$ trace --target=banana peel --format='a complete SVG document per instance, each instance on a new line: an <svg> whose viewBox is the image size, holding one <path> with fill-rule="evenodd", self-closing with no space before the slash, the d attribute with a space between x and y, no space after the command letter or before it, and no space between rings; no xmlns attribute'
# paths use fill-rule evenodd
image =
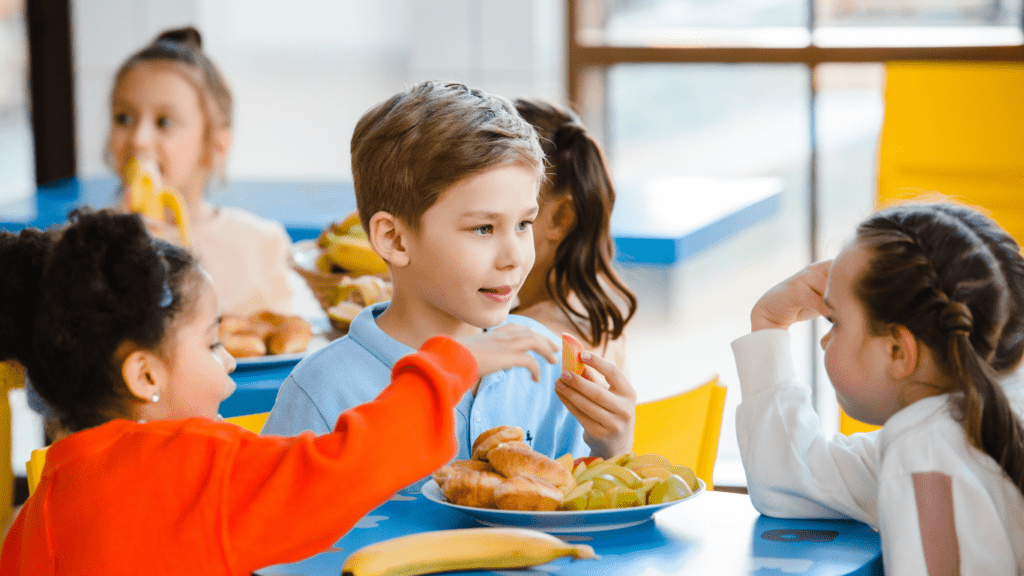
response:
<svg viewBox="0 0 1024 576"><path fill-rule="evenodd" d="M184 246L190 246L188 212L182 197L178 192L170 188L162 187L159 178L159 173L154 167L145 165L135 158L130 158L125 166L125 176L128 210L159 221L164 221L165 208L170 209L174 215L175 223Z"/></svg>
<svg viewBox="0 0 1024 576"><path fill-rule="evenodd" d="M382 275L388 272L387 264L373 249L367 239L353 236L335 234L329 231L323 235L326 243L324 248L326 256L331 262L353 276L360 276L368 274L377 275Z"/></svg>
<svg viewBox="0 0 1024 576"><path fill-rule="evenodd" d="M321 234L318 238L318 245L324 249L328 244L326 235L329 233L340 236L352 236L356 237L367 238L367 236L361 225L361 220L357 210L350 213L341 220L330 224Z"/></svg>

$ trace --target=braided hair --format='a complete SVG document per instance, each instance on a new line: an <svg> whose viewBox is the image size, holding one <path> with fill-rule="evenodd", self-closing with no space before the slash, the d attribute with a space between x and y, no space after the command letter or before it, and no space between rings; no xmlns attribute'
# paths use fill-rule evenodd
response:
<svg viewBox="0 0 1024 576"><path fill-rule="evenodd" d="M198 264L186 250L150 237L138 215L81 209L71 213L69 225L44 231L27 229L18 234L0 231L0 292L6 296L0 300L0 361L15 359L21 363L38 394L55 410L62 426L73 433L125 415L130 395L121 373L120 350L127 343L146 350L160 351L174 321L182 311L190 309L194 298L192 284L200 277Z"/></svg>
<svg viewBox="0 0 1024 576"><path fill-rule="evenodd" d="M972 444L995 459L1024 494L1024 428L997 379L1019 366L1024 350L1024 262L1017 242L991 219L966 206L951 204L905 204L881 210L862 223L857 230L857 242L869 250L870 263L855 285L855 294L865 306L873 333L880 334L893 324L905 326L936 355L941 368L951 377L950 406Z"/></svg>
<svg viewBox="0 0 1024 576"><path fill-rule="evenodd" d="M619 338L636 311L638 299L614 269L614 242L610 232L611 215L615 200L615 191L601 149L574 112L543 101L518 99L515 103L520 114L537 130L546 159L550 166L549 180L542 188L542 199L570 194L576 217L575 225L556 249L554 266L546 281L546 287L558 307L574 322L588 324L588 330L582 331L592 345ZM575 294L585 310L576 310L569 302L569 294Z"/></svg>

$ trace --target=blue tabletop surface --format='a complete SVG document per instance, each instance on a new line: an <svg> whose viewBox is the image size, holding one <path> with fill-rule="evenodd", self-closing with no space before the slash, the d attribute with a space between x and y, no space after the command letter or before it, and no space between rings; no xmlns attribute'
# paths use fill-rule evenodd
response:
<svg viewBox="0 0 1024 576"><path fill-rule="evenodd" d="M841 576L882 574L880 541L876 532L866 525L851 521L777 519L759 515L746 495L709 491L697 496L693 502L684 502L657 513L652 520L636 526L614 530L556 535L568 541L591 545L600 557L599 561L562 559L525 571L489 572L459 572L465 574L643 575L647 576L705 574L728 576L737 574ZM300 562L269 567L256 572L259 576L279 575L338 576L348 555L366 545L386 539L424 531L480 526L470 517L447 506L441 506L416 493L400 493L362 519L330 549Z"/></svg>
<svg viewBox="0 0 1024 576"><path fill-rule="evenodd" d="M619 262L652 265L671 265L682 261L775 214L782 204L781 188L769 179L689 179L677 185L678 193L671 195L650 193L644 189L620 191L611 223L616 245L616 256ZM287 182L238 181L210 194L209 199L216 204L236 206L283 223L294 241L313 238L325 227L355 209L354 187L350 181L313 183ZM68 213L78 206L104 207L115 203L119 184L115 178L71 178L38 189L36 194L22 201L0 205L0 228L14 230L30 227L44 228L65 221ZM702 194L702 188L712 192Z"/></svg>

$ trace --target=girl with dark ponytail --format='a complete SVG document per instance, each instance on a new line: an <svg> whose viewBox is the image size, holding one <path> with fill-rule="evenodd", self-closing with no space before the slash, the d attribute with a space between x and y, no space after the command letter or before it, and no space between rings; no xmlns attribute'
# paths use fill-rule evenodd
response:
<svg viewBox="0 0 1024 576"><path fill-rule="evenodd" d="M885 574L1021 574L1024 569L1024 432L1020 390L1011 377L1024 355L1024 260L1017 242L988 217L960 204L903 204L879 211L860 223L854 241L832 261L814 264L768 291L750 313L753 333L733 342L744 397L737 413L738 436L752 500L762 514L792 517L849 517L873 525L882 537ZM787 326L822 314L833 326L822 339L826 369L842 408L858 420L884 426L879 431L828 440L822 435L806 389L795 382L789 358Z"/></svg>
<svg viewBox="0 0 1024 576"><path fill-rule="evenodd" d="M636 312L637 298L614 269L614 242L610 232L611 215L615 199L615 191L600 147L573 111L543 101L519 99L515 103L518 111L538 132L549 169L548 180L541 188L539 213L534 223L536 262L519 293L519 306L512 312L538 320L556 334L565 332L577 337L589 349L624 368L625 360L624 328Z"/></svg>
<svg viewBox="0 0 1024 576"><path fill-rule="evenodd" d="M20 574L137 574L145 565L162 574L249 574L266 565L296 561L330 547L361 517L402 488L448 462L456 453L453 407L482 374L536 363L530 351L554 358L555 345L538 333L500 329L455 340L438 336L395 364L391 385L376 400L341 414L333 431L321 436L259 436L217 418L218 404L234 391L234 360L217 340L221 309L210 278L186 250L150 237L140 217L111 211L77 211L64 229L0 232L0 362L16 360L70 434L49 446L40 481L8 531L0 557L0 576Z"/></svg>

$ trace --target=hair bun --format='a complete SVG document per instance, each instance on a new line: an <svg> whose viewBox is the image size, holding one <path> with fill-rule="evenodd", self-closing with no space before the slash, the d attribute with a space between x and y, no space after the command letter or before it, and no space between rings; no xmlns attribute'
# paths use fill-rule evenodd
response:
<svg viewBox="0 0 1024 576"><path fill-rule="evenodd" d="M165 31L158 36L154 42L158 42L165 41L191 45L197 48L202 48L202 41L200 33L193 27L189 26L182 28L169 30Z"/></svg>

